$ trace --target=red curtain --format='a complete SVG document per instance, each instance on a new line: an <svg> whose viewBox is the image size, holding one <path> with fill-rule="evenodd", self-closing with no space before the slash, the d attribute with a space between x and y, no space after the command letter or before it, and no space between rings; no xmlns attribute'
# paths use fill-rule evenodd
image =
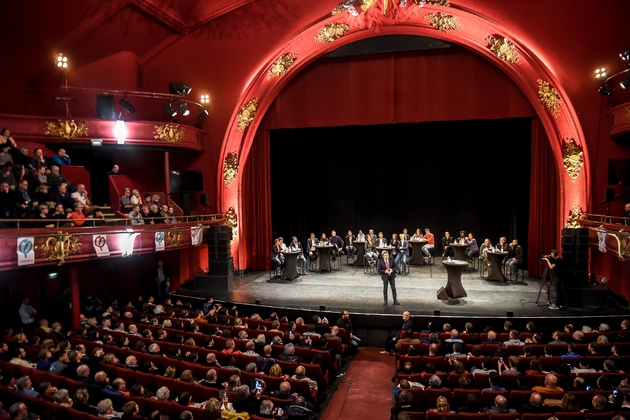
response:
<svg viewBox="0 0 630 420"><path fill-rule="evenodd" d="M268 270L270 261L269 257L273 243L271 221L272 223L270 197L271 193L270 184L270 149L269 145L270 135L268 130L258 129L246 163L243 169L242 198L242 208L247 210L240 215L240 229L243 233L240 253L247 256L247 270Z"/></svg>
<svg viewBox="0 0 630 420"><path fill-rule="evenodd" d="M544 266L538 262L541 256L549 253L551 249L561 250L561 245L558 241L560 230L557 222L558 200L559 199L557 165L554 158L549 141L539 118L533 118L532 124L531 162L530 179L530 203L527 264L530 277L542 277L544 270Z"/></svg>
<svg viewBox="0 0 630 420"><path fill-rule="evenodd" d="M414 122L523 117L532 117L536 114L528 100L508 76L486 59L461 47L454 47L435 51L416 51L319 59L293 77L280 93L266 114L261 127L267 129L384 124Z"/></svg>

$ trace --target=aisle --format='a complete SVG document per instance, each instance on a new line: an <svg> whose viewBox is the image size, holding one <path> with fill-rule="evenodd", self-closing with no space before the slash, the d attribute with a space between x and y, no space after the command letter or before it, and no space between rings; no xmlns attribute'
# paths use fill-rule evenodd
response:
<svg viewBox="0 0 630 420"><path fill-rule="evenodd" d="M348 420L380 419L385 420L389 418L392 401L391 391L393 387L391 380L394 370L394 357L379 354L382 349L378 348L362 348L354 358L350 366L327 408L320 420L335 420L339 419Z"/></svg>

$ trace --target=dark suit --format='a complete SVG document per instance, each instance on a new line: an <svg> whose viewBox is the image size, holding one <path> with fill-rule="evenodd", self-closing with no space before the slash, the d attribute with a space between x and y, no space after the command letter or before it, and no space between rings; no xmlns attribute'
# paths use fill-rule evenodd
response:
<svg viewBox="0 0 630 420"><path fill-rule="evenodd" d="M451 254L453 253L451 248L449 246L454 243L454 239L451 235L449 238L444 237L442 238L442 242L443 252L442 257L446 256L447 252Z"/></svg>
<svg viewBox="0 0 630 420"><path fill-rule="evenodd" d="M388 257L388 260L382 259L378 261L377 269L381 274L381 278L383 282L383 294L384 302L387 303L388 299L388 284L390 285L392 290L392 294L394 302L397 302L397 297L395 285L396 271L396 264L394 260L390 257ZM387 269L387 262L389 263L389 267L392 271L389 276L385 273Z"/></svg>
<svg viewBox="0 0 630 420"><path fill-rule="evenodd" d="M346 246L345 249L348 256L356 255L358 251L357 251L356 247L352 246L354 247L351 250L349 246L356 241L356 239L355 235L346 235L345 238L345 242Z"/></svg>
<svg viewBox="0 0 630 420"><path fill-rule="evenodd" d="M307 253L309 256L309 258L312 262L317 260L319 256L319 253L317 249L313 250L312 248L320 242L317 238L312 239L310 238L308 239L307 240L307 244L308 250L307 248Z"/></svg>

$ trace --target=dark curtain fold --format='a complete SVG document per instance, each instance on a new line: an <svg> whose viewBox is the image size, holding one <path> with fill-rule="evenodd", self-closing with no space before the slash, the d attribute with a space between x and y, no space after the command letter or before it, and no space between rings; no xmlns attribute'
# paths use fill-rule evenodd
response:
<svg viewBox="0 0 630 420"><path fill-rule="evenodd" d="M256 134L246 163L243 169L242 198L242 208L246 209L241 216L240 220L242 236L241 253L247 256L247 270L267 270L269 266L269 256L272 245L272 225L270 190L270 134L268 130L259 129Z"/></svg>
<svg viewBox="0 0 630 420"><path fill-rule="evenodd" d="M557 169L550 143L539 118L532 118L531 164L529 227L529 241L527 253L527 265L530 277L542 277L545 266L539 263L540 257L549 253L552 248L561 251L561 245L558 241L559 235L559 228L557 220L558 202L559 198Z"/></svg>

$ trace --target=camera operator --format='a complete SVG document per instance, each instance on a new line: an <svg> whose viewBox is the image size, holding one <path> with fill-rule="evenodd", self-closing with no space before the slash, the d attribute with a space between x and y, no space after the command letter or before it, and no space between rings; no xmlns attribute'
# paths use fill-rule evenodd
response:
<svg viewBox="0 0 630 420"><path fill-rule="evenodd" d="M562 266L562 259L558 255L558 251L552 248L550 255L546 255L541 258L548 266L551 277L552 285L555 291L555 301L549 307L549 309L558 310L561 306L565 298L561 276Z"/></svg>

